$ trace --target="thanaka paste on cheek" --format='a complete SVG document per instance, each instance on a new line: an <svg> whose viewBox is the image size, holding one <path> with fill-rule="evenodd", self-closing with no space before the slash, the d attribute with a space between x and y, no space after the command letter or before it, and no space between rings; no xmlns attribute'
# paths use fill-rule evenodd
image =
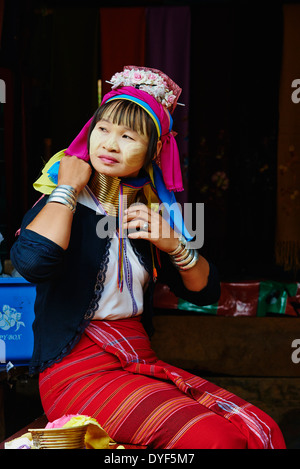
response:
<svg viewBox="0 0 300 469"><path fill-rule="evenodd" d="M147 146L145 143L139 142L135 142L128 144L124 150L123 151L123 162L128 166L132 167L141 165L142 166L144 162L147 150Z"/></svg>

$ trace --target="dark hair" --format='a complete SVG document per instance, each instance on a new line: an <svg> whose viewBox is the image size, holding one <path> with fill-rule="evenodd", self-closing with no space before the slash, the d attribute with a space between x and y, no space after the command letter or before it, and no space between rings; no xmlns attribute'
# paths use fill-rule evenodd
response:
<svg viewBox="0 0 300 469"><path fill-rule="evenodd" d="M145 160L143 167L146 169L155 156L157 150L158 134L154 123L151 117L136 103L129 101L119 99L121 100L114 100L104 104L100 107L99 107L95 113L89 129L88 138L88 147L89 149L90 136L97 122L104 118L109 118L114 124L127 126L140 134L145 135L149 138L149 142Z"/></svg>

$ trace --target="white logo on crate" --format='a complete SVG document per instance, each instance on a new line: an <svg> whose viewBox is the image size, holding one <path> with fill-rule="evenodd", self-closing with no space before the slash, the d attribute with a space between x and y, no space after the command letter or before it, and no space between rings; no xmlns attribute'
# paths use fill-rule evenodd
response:
<svg viewBox="0 0 300 469"><path fill-rule="evenodd" d="M0 314L0 329L6 331L11 328L15 326L16 326L15 332L16 331L20 328L20 326L24 326L25 328L25 323L21 321L20 321L22 314L18 312L15 308L13 308L8 305L3 305L3 310Z"/></svg>

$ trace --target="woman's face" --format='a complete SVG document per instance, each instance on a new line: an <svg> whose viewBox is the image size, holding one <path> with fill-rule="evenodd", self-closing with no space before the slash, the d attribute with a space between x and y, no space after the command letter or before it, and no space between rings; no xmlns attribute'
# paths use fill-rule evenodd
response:
<svg viewBox="0 0 300 469"><path fill-rule="evenodd" d="M145 135L140 134L133 130L123 125L114 124L109 118L104 118L98 121L90 135L89 150L91 164L97 172L110 176L127 177L133 177L137 176L144 163L148 147L149 138Z"/></svg>

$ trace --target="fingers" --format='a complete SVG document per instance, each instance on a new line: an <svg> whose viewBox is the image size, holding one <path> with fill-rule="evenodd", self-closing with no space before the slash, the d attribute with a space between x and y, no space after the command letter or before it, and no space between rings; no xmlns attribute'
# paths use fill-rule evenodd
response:
<svg viewBox="0 0 300 469"><path fill-rule="evenodd" d="M132 204L125 212L123 220L123 229L127 231L127 236L132 239L143 239L148 240L161 250L166 252L170 252L178 247L178 237L176 232L172 229L167 221L157 212L148 208L145 204Z"/></svg>
<svg viewBox="0 0 300 469"><path fill-rule="evenodd" d="M144 217L148 217L152 214L150 214L151 210L144 204L140 203L134 203L136 204L132 204L129 208L125 210L125 215L130 219L137 217L137 218L141 217L146 218Z"/></svg>
<svg viewBox="0 0 300 469"><path fill-rule="evenodd" d="M151 228L153 223L151 210L143 204L136 204L125 211L125 214L123 220L123 229L128 230L128 236L131 237L143 237L143 238L147 237L146 235L151 233ZM136 234L136 236L132 235Z"/></svg>
<svg viewBox="0 0 300 469"><path fill-rule="evenodd" d="M153 242L164 236L168 238L170 235L170 226L164 222L160 214L152 210L143 204L136 204L131 206L125 211L125 215L123 219L123 228L128 230L128 237L138 239L138 238L147 239L151 240ZM164 228L165 226L167 229L167 233L164 233Z"/></svg>
<svg viewBox="0 0 300 469"><path fill-rule="evenodd" d="M141 220L132 220L134 221L128 223L124 225L124 230L126 230L126 236L128 236L128 238L135 239L145 239L149 240L153 242L157 240L159 236L155 236L155 229L153 233L153 231L148 223ZM123 235L124 237L124 232Z"/></svg>

